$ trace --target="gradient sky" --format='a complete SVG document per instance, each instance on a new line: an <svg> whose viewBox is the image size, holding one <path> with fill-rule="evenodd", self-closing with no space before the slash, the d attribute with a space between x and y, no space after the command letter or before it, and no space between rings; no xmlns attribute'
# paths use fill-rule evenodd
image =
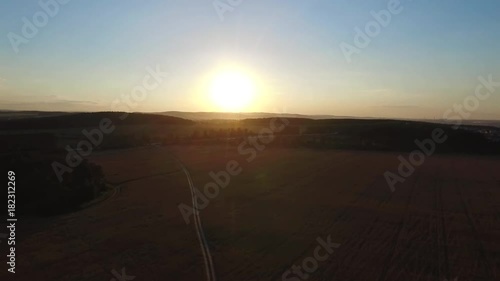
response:
<svg viewBox="0 0 500 281"><path fill-rule="evenodd" d="M26 44L20 45L18 55L13 50L7 35L10 31L21 35L22 17L32 18L34 13L41 10L38 1L1 1L0 10L0 109L88 111L111 110L111 102L141 83L147 68L158 66L170 76L133 111L217 111L208 100L208 80L220 70L230 66L240 69L256 82L257 93L253 104L244 111L279 112L349 116L367 116L409 118L441 118L444 111L473 93L478 83L478 76L493 75L495 81L500 81L500 1L437 0L401 1L403 9L359 55L354 55L352 63L347 62L339 46L342 41L352 45L356 27L363 28L372 18L370 12L386 9L388 1L318 0L246 0L220 20L210 0L169 0L159 1L113 0L93 1L73 0L61 7L58 13ZM500 119L500 89L471 116L476 119Z"/></svg>

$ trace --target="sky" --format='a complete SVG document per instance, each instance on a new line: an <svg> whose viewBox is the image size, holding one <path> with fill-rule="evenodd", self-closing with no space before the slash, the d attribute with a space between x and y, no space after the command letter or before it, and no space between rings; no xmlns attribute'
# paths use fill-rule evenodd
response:
<svg viewBox="0 0 500 281"><path fill-rule="evenodd" d="M189 0L105 0L101 1L65 0L44 0L38 1L19 0L0 2L0 110L82 111L105 111L119 109L144 112L177 111L231 111L231 108L222 108L212 99L213 82L225 72L237 73L252 83L252 100L236 110L250 112L277 112L347 116L440 119L447 110L473 96L479 84L478 77L492 77L493 81L500 81L500 2L496 0L475 1L457 0L401 0L396 10L394 0L357 1L349 0L241 0ZM486 100L481 100L478 108L470 114L473 119L500 119L500 88ZM144 98L130 102L131 93L143 84L152 71L161 73L160 80L150 80ZM364 30L371 23L378 26L368 37L369 44L355 44L356 30ZM373 12L390 16L390 20L374 24ZM356 48L356 52L347 57L342 45ZM38 30L33 33L26 32L26 20ZM128 106L116 107L116 100ZM42 3L49 3L48 13Z"/></svg>

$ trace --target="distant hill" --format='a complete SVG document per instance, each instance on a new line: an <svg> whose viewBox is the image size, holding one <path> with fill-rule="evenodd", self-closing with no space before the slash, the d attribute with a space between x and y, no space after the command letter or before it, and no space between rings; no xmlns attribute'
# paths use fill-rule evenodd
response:
<svg viewBox="0 0 500 281"><path fill-rule="evenodd" d="M269 113L263 112L241 113L219 112L190 112L169 111L165 112L159 112L154 114L164 115L197 121L220 120L232 120L255 119L278 117L304 119L312 119L316 120L331 119L337 119L344 120L348 119L355 120L399 120L396 118L356 117L350 116L322 115L308 115L302 114L280 113ZM463 120L463 125L480 126L485 126L500 127L500 120ZM398 119L402 121L413 121L429 123L450 124L454 124L454 121L434 119Z"/></svg>
<svg viewBox="0 0 500 281"><path fill-rule="evenodd" d="M432 137L434 128L441 128L448 137L447 142L439 147L441 152L495 154L500 153L500 128L477 125L464 125L455 130L451 124L438 124L431 122L379 119L368 119L340 118L320 119L306 118L311 116L292 114L254 113L178 113L177 116L182 116L187 119L171 116L172 112L159 114L129 113L124 119L124 112L100 112L96 113L67 113L62 115L42 117L6 119L0 119L0 132L4 135L20 135L2 139L4 148L8 151L13 149L40 149L46 147L52 148L57 147L57 140L73 141L81 135L71 135L66 129L98 127L103 119L108 118L119 128L120 132L106 138L100 148L117 148L130 147L153 143L182 144L237 140L242 137L256 133L263 128L268 128L276 116L287 120L287 126L281 131L275 145L303 146L317 148L354 149L400 151L411 151L415 149L415 140L423 140ZM63 129L66 134L40 135L47 131ZM37 139L44 144L39 147L31 145Z"/></svg>
<svg viewBox="0 0 500 281"><path fill-rule="evenodd" d="M321 119L327 119L346 118L332 115L304 115L300 114L278 113L253 112L249 113L214 112L190 112L170 111L165 112L159 112L154 114L164 115L187 119L200 121L205 120L241 120L246 119L269 118L275 117L294 118Z"/></svg>
<svg viewBox="0 0 500 281"><path fill-rule="evenodd" d="M121 117L126 113L118 112L99 112L97 113L68 113L61 115L45 117L34 118L0 119L0 130L17 130L40 129L55 129L68 128L91 127L97 127L103 118L109 118L114 124L118 124L123 126L130 125L150 124L167 125L190 125L194 123L193 121L175 117L150 114L134 113L130 113L122 121Z"/></svg>
<svg viewBox="0 0 500 281"><path fill-rule="evenodd" d="M133 113L135 114L167 116L196 121L225 120L233 120L256 119L279 117L294 119L312 119L317 120L332 119L345 120L349 119L354 120L397 120L395 119L383 118L361 117L326 115L312 115L285 113L276 113L258 112L242 113L220 112L192 112L170 111L165 112L149 113ZM73 116L80 114L105 114L110 112L82 113L60 112L29 111L0 110L0 121L54 117ZM488 126L500 128L500 120L463 120L463 125L478 126ZM398 119L402 121L412 121L443 124L453 124L455 121L435 119Z"/></svg>

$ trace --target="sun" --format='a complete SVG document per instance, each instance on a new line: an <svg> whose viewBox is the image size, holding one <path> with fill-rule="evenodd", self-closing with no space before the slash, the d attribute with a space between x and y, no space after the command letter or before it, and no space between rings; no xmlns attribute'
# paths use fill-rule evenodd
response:
<svg viewBox="0 0 500 281"><path fill-rule="evenodd" d="M255 89L253 81L245 74L238 72L223 72L215 76L212 82L210 92L212 100L219 110L233 112L241 111L247 109L250 105L255 93Z"/></svg>

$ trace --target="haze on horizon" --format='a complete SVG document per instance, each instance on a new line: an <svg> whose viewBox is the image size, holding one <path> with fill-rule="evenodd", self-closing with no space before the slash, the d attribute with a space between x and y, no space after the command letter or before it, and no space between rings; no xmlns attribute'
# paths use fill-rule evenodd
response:
<svg viewBox="0 0 500 281"><path fill-rule="evenodd" d="M367 45L347 59L341 47L343 42L353 46L357 28L364 29L374 18L373 13L388 9L391 0L361 1L336 0L288 1L243 1L224 13L222 19L211 1L143 1L121 0L99 1L72 1L58 5L58 11L29 39L13 48L12 34L21 35L25 18L33 22L33 15L43 10L38 1L3 1L0 9L0 109L58 111L113 111L112 103L142 83L152 68L161 71L162 79L133 110L147 112L174 111L282 112L299 114L427 119L442 118L444 112L474 93L479 83L478 77L491 77L500 83L500 2L494 0L480 1L423 1L401 0L398 5L399 13L391 15L391 19ZM486 101L482 102L470 119L500 119L500 88ZM45 3L57 0L40 0Z"/></svg>

